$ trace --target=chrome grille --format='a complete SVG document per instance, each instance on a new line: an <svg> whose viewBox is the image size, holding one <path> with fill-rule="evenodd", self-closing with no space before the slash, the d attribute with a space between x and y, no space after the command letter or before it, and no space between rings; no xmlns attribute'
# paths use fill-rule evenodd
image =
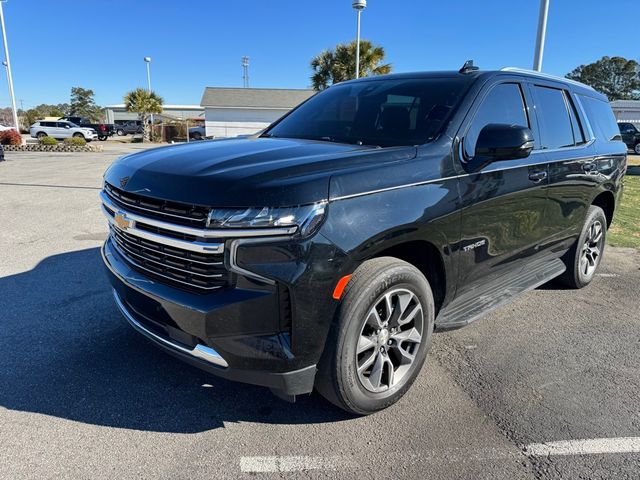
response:
<svg viewBox="0 0 640 480"><path fill-rule="evenodd" d="M152 276L159 277L162 281L176 284L180 287L199 290L213 290L221 288L227 285L229 281L229 272L224 268L223 254L206 254L193 252L168 246L129 234L112 225L111 230L111 238L117 249L134 269L141 270Z"/></svg>
<svg viewBox="0 0 640 480"><path fill-rule="evenodd" d="M123 209L141 215L159 219L167 222L196 227L204 227L205 225L209 209L196 205L192 205L162 200L121 190L105 182L105 187L104 191L113 203Z"/></svg>

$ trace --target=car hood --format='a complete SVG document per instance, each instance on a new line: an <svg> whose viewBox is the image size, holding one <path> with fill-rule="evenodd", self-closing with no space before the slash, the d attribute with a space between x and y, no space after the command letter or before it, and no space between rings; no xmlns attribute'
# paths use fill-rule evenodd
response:
<svg viewBox="0 0 640 480"><path fill-rule="evenodd" d="M328 199L329 179L334 172L370 168L381 164L415 157L416 148L412 147L377 148L373 147L294 139L268 138L245 138L198 142L146 150L123 157L115 162L105 173L105 179L109 184L129 192L157 198L211 207L290 206L316 202Z"/></svg>

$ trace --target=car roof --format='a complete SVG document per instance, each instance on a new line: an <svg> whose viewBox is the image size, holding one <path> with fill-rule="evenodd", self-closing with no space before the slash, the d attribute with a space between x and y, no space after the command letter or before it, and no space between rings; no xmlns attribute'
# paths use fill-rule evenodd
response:
<svg viewBox="0 0 640 480"><path fill-rule="evenodd" d="M525 77L551 81L561 83L569 89L577 92L608 101L606 97L589 86L571 79L556 76L541 72L514 67L506 67L499 70L471 70L464 73L456 71L408 72L382 75L341 82L340 85L361 82L390 79L426 79L449 78L467 78L471 84L480 79L488 80L489 78L501 75L510 74Z"/></svg>

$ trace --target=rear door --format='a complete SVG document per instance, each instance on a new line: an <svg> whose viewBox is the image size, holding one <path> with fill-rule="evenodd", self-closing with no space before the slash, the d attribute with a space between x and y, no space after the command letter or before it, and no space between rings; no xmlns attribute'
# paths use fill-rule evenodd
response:
<svg viewBox="0 0 640 480"><path fill-rule="evenodd" d="M505 274L516 273L523 268L523 260L535 257L543 240L543 229L546 199L547 171L546 158L532 155L527 158L493 162L478 172L460 176L459 182L462 205L459 289L459 294L491 281ZM487 87L480 93L461 128L462 145L460 154L462 163L472 158L478 134L483 127L492 123L518 125L531 128L536 140L537 126L528 107L528 95L519 80L515 79L501 80Z"/></svg>
<svg viewBox="0 0 640 480"><path fill-rule="evenodd" d="M594 161L595 154L591 132L587 130L584 120L570 91L558 84L535 80L528 85L535 103L535 110L540 133L541 151L549 163L549 201L545 220L542 225L545 231L546 245L550 250L560 254L566 250L580 230L593 194L591 187L597 186L597 173Z"/></svg>

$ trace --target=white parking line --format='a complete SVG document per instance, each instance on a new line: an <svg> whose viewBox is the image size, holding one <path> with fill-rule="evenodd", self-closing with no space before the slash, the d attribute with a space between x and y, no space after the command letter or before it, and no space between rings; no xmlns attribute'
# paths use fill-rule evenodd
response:
<svg viewBox="0 0 640 480"><path fill-rule="evenodd" d="M255 456L251 457L240 457L240 468L242 472L260 473L273 472L292 472L323 469L324 470L331 470L336 468L338 462L334 459L330 457L290 456Z"/></svg>
<svg viewBox="0 0 640 480"><path fill-rule="evenodd" d="M532 456L574 455L587 455L600 454L623 453L640 453L640 437L621 437L617 438L607 438L587 439L560 441L532 444L526 447L525 453Z"/></svg>

